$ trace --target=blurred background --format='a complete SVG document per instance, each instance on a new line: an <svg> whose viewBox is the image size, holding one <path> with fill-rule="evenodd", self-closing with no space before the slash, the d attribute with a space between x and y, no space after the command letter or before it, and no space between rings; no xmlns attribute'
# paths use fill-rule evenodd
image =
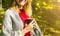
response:
<svg viewBox="0 0 60 36"><path fill-rule="evenodd" d="M40 27L43 34L43 36L60 36L60 0L32 0L32 7L33 13L32 17L35 18L39 26ZM4 18L4 13L7 8L9 8L10 0L0 0L0 33L3 34L1 33L2 29L1 31L3 16ZM1 34L0 36L2 36Z"/></svg>

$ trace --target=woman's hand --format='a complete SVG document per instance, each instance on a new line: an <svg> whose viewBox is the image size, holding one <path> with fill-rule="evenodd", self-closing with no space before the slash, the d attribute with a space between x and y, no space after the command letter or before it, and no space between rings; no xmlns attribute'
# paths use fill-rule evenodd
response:
<svg viewBox="0 0 60 36"><path fill-rule="evenodd" d="M35 27L36 29L36 21L34 19L29 25L34 29Z"/></svg>
<svg viewBox="0 0 60 36"><path fill-rule="evenodd" d="M28 32L34 29L34 27L35 29L37 24L35 20L31 20L33 21L29 23L26 27L26 31Z"/></svg>
<svg viewBox="0 0 60 36"><path fill-rule="evenodd" d="M31 23L28 23L30 24L26 26L25 29L24 29L21 31L19 31L19 35L22 35L20 34L25 35L25 33L26 33L33 30L35 27L36 29L36 21L34 20L33 19Z"/></svg>

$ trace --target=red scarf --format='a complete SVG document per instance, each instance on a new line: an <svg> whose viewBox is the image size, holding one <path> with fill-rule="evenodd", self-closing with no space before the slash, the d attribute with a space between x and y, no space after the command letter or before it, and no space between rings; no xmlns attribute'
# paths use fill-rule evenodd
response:
<svg viewBox="0 0 60 36"><path fill-rule="evenodd" d="M25 14L25 11L21 9L20 9L19 13L20 11L19 15L24 25L24 29L26 27L24 23L24 22L28 17L29 19L29 16ZM30 33L31 32L28 32L24 35L27 36L31 36Z"/></svg>

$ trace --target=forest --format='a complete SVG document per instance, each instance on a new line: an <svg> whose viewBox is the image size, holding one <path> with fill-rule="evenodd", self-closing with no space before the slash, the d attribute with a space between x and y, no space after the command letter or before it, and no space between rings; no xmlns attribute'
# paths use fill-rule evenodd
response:
<svg viewBox="0 0 60 36"><path fill-rule="evenodd" d="M60 36L60 0L32 0L32 9L33 15L31 16L33 19L34 17L37 22L43 34L43 36ZM2 27L3 23L2 22L4 15L6 9L9 8L10 4L9 6L10 2L10 0L2 0L2 4L1 2L2 6L2 8L0 10L0 33L1 35L0 36L2 35L1 31L2 33Z"/></svg>

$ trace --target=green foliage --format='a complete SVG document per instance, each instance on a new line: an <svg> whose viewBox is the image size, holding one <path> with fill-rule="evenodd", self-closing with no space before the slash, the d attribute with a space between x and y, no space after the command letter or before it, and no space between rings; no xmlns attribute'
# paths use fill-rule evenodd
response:
<svg viewBox="0 0 60 36"><path fill-rule="evenodd" d="M60 8L57 6L60 6L60 5L56 5L59 3L55 0L56 1L52 0L34 0L36 1L33 0L32 4L33 3L32 5L33 9L33 16L31 17L34 17L38 23L38 24L40 27L44 35L49 36L57 36L58 35L59 36L60 32L59 34L60 30L60 27L59 29L60 23L59 24L60 19L59 16L60 18L60 16L58 14L60 11L59 10ZM57 17L58 15L59 17ZM55 13L55 14L54 15L54 13Z"/></svg>
<svg viewBox="0 0 60 36"><path fill-rule="evenodd" d="M36 19L37 22L41 29L44 36L60 36L60 27L59 29L60 25L60 2L59 2L56 0L32 0L32 7L33 13L32 17ZM2 4L4 9L7 9L9 6L10 1L9 3L10 0L1 0L4 2Z"/></svg>
<svg viewBox="0 0 60 36"><path fill-rule="evenodd" d="M4 6L1 6L5 9L9 8L10 4L10 0L2 0L2 5Z"/></svg>

